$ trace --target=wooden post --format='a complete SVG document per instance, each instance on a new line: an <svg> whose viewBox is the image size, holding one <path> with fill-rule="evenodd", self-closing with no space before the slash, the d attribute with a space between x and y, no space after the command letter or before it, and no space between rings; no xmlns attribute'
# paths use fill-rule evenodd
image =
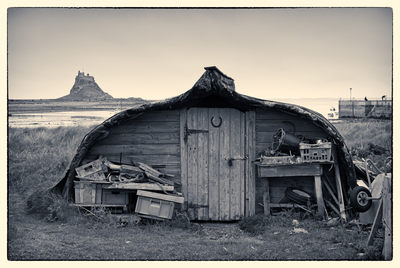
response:
<svg viewBox="0 0 400 268"><path fill-rule="evenodd" d="M327 182L327 180L328 180L326 176L324 176L325 178L326 179L322 180L323 186L327 189L330 194L332 198L335 202L338 205L336 206L340 206L339 202L332 189Z"/></svg>
<svg viewBox="0 0 400 268"><path fill-rule="evenodd" d="M324 217L325 206L324 203L323 195L322 190L321 177L319 174L318 176L314 176L314 181L316 197L317 198L318 210L317 215Z"/></svg>
<svg viewBox="0 0 400 268"><path fill-rule="evenodd" d="M338 197L339 205L341 216L341 217L345 222L346 220L346 216L344 204L344 200L342 187L341 182L340 173L338 161L337 154L336 146L334 144L332 150L334 162L334 167L336 182Z"/></svg>
<svg viewBox="0 0 400 268"><path fill-rule="evenodd" d="M370 233L368 238L367 245L370 246L373 244L373 240L375 235L377 231L379 226L380 226L382 219L382 200L379 200L379 204L378 207L374 220Z"/></svg>
<svg viewBox="0 0 400 268"><path fill-rule="evenodd" d="M271 215L270 214L270 203L269 186L269 180L267 177L265 180L265 185L263 197L264 210L264 214L267 216Z"/></svg>
<svg viewBox="0 0 400 268"><path fill-rule="evenodd" d="M387 176L385 176L383 184L383 194L382 198L383 198L382 202L383 208L383 224L385 228L385 234L383 251L383 255L385 260L392 260L393 256L392 249L393 251L392 244L393 239L392 234L392 204L391 181L391 177Z"/></svg>

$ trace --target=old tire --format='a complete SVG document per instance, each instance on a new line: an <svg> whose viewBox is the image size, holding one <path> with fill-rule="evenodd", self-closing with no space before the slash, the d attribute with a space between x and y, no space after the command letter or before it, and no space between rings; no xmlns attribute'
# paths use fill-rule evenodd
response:
<svg viewBox="0 0 400 268"><path fill-rule="evenodd" d="M304 191L300 189L296 188L288 187L290 188L287 188L285 193L288 199L298 204L304 205L308 205L311 203L312 197L311 195Z"/></svg>
<svg viewBox="0 0 400 268"><path fill-rule="evenodd" d="M364 212L368 210L371 206L372 204L372 200L367 198L372 196L371 195L370 191L366 188L362 186L358 186L354 188L353 188L350 194L350 198L351 204L354 209L359 212Z"/></svg>

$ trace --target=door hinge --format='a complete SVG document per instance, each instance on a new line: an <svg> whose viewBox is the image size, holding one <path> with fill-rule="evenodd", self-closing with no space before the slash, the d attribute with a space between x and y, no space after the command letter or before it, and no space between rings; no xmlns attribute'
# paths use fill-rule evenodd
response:
<svg viewBox="0 0 400 268"><path fill-rule="evenodd" d="M210 132L208 130L194 129L189 129L187 125L187 123L185 123L184 130L184 140L186 144L189 135L201 133L206 133Z"/></svg>

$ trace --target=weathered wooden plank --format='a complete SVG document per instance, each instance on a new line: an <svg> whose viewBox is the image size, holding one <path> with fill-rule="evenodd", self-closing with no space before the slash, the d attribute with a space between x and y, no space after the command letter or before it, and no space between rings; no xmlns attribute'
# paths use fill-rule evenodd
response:
<svg viewBox="0 0 400 268"><path fill-rule="evenodd" d="M291 120L256 120L256 131L267 132L276 131L280 128L283 128L286 132L295 133L299 131L317 131L315 132L321 131L321 129L310 121L303 119L295 118Z"/></svg>
<svg viewBox="0 0 400 268"><path fill-rule="evenodd" d="M258 166L258 173L260 177L281 177L310 176L321 175L322 173L322 169L320 164L300 164L298 165L273 166Z"/></svg>
<svg viewBox="0 0 400 268"><path fill-rule="evenodd" d="M179 121L177 122L157 122L139 121L135 121L130 124L128 124L125 122L120 125L115 127L110 130L110 135L117 133L153 133L158 132L175 133L179 133L179 125L180 127Z"/></svg>
<svg viewBox="0 0 400 268"><path fill-rule="evenodd" d="M197 214L198 202L197 197L198 179L197 181L198 173L197 157L198 155L198 135L189 135L187 139L188 153L188 196L189 216L193 219L197 219ZM197 112L198 112L197 108L192 108L187 111L187 125L189 129L197 129Z"/></svg>
<svg viewBox="0 0 400 268"><path fill-rule="evenodd" d="M188 151L187 143L185 143L184 138L184 131L185 125L187 122L187 111L186 109L182 109L181 111L180 109L180 145L181 153L180 157L181 167L181 177L182 189L182 193L185 198L184 206L182 206L183 211L184 210L188 208L188 203L187 199L188 191L188 156L187 149Z"/></svg>
<svg viewBox="0 0 400 268"><path fill-rule="evenodd" d="M255 167L253 163L255 159L255 111L247 111L246 114L246 127L248 143L248 162L247 160L248 167L249 189L248 193L249 203L249 216L255 215L255 191L256 193L255 186Z"/></svg>
<svg viewBox="0 0 400 268"><path fill-rule="evenodd" d="M381 225L382 224L383 206L383 201L384 200L380 199L378 204L378 208L376 212L376 213L371 230L367 241L367 246L371 246L373 243L374 237L378 229Z"/></svg>
<svg viewBox="0 0 400 268"><path fill-rule="evenodd" d="M89 154L102 154L100 155L108 154L116 154L123 153L121 154L143 155L166 154L175 155L180 156L180 148L179 144L139 144L135 145L95 145L90 149Z"/></svg>
<svg viewBox="0 0 400 268"><path fill-rule="evenodd" d="M138 189L137 194L138 196L142 196L154 198L158 199L165 200L177 203L183 203L184 201L184 197L179 196L169 195L157 193L147 191L139 190Z"/></svg>
<svg viewBox="0 0 400 268"><path fill-rule="evenodd" d="M243 152L241 154L241 113L239 110L231 109L230 112L230 147L230 157L238 160L232 160L232 166L230 166L229 187L230 204L229 219L231 220L235 220L240 218L240 185L243 178L243 174L241 172L241 164L245 161Z"/></svg>
<svg viewBox="0 0 400 268"><path fill-rule="evenodd" d="M269 183L269 179L265 179L263 199L264 211L264 215L269 216L270 214L270 192Z"/></svg>
<svg viewBox="0 0 400 268"><path fill-rule="evenodd" d="M241 176L240 183L240 213L241 217L245 215L245 185L246 177L245 179L246 173L246 167L247 161L240 161L240 172ZM245 149L245 113L241 112L240 115L240 154L243 156L247 156L247 152Z"/></svg>
<svg viewBox="0 0 400 268"><path fill-rule="evenodd" d="M209 128L209 153L210 151L209 160L209 197L208 195L209 201L209 218L212 220L220 220L219 207L219 165L220 157L219 150L220 142L219 129L211 126ZM219 108L209 109L209 122L212 117L217 118L219 117Z"/></svg>
<svg viewBox="0 0 400 268"><path fill-rule="evenodd" d="M314 177L315 191L317 202L318 207L317 214L319 216L324 217L325 206L324 203L323 195L322 191L321 176L319 175L315 176Z"/></svg>
<svg viewBox="0 0 400 268"><path fill-rule="evenodd" d="M256 120L269 120L273 119L290 120L296 119L297 117L296 115L288 113L282 111L278 111L275 109L257 109L256 112Z"/></svg>
<svg viewBox="0 0 400 268"><path fill-rule="evenodd" d="M227 159L230 158L230 114L230 110L223 107L220 111L220 115L222 119L222 124L219 128L220 142L220 151L219 172L220 190L219 194L220 208L220 220L229 220L230 202L229 184L230 182L230 168Z"/></svg>
<svg viewBox="0 0 400 268"><path fill-rule="evenodd" d="M324 178L322 181L323 185L327 190L332 198L335 202L335 204L339 207L340 205L338 200L329 184L327 183L327 179L325 175Z"/></svg>
<svg viewBox="0 0 400 268"><path fill-rule="evenodd" d="M266 143L272 143L273 141L273 135L277 132L275 131L268 132L264 131L256 131L256 140L257 144ZM298 131L293 134L295 135L304 136L304 137L312 139L327 138L328 134L321 131L314 131L310 129L310 131Z"/></svg>
<svg viewBox="0 0 400 268"><path fill-rule="evenodd" d="M150 183L118 183L117 182L110 184L106 184L101 187L104 189L113 189L134 190L143 190L162 191L172 191L174 190L174 186L169 185L165 185Z"/></svg>
<svg viewBox="0 0 400 268"><path fill-rule="evenodd" d="M161 111L152 111L144 113L140 116L135 119L134 121L158 122L179 122L180 120L180 111L178 110L163 110Z"/></svg>
<svg viewBox="0 0 400 268"><path fill-rule="evenodd" d="M198 135L198 156L197 160L198 170L198 203L199 207L197 211L199 221L200 220L208 220L208 159L209 155L208 148L208 140L209 132L199 133L194 135ZM208 131L209 127L208 114L208 108L198 108L197 117L197 129L204 130Z"/></svg>
<svg viewBox="0 0 400 268"><path fill-rule="evenodd" d="M339 166L339 164L337 156L337 151L335 146L332 146L332 152L334 163L334 167L336 183L338 196L339 205L339 209L341 214L341 218L345 221L346 221L346 213L345 209L343 193L341 181Z"/></svg>
<svg viewBox="0 0 400 268"><path fill-rule="evenodd" d="M382 208L382 213L383 221L385 228L384 244L383 251L383 255L385 260L393 260L393 239L392 208L392 177L385 175L383 183Z"/></svg>
<svg viewBox="0 0 400 268"><path fill-rule="evenodd" d="M123 157L124 158L126 157L128 160L129 158L128 163L135 162L141 162L145 163L149 165L158 165L175 166L179 167L180 165L180 156L175 154L148 154L144 155L124 154Z"/></svg>
<svg viewBox="0 0 400 268"><path fill-rule="evenodd" d="M118 133L120 134L115 133L111 134L104 139L99 141L97 144L102 145L125 145L148 144L179 144L180 142L179 138L180 136L179 132L168 133L166 132L157 132L153 133Z"/></svg>

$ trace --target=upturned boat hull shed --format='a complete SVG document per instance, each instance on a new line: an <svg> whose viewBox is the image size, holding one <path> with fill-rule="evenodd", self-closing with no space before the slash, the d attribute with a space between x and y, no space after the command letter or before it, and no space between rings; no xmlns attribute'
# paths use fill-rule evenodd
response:
<svg viewBox="0 0 400 268"><path fill-rule="evenodd" d="M174 180L179 183L180 190L185 198L184 208L194 220L235 220L264 211L262 206L265 180L259 178L254 161L265 149L271 146L274 134L280 127L295 135L301 135L308 138L323 138L331 141L339 163L340 178L344 193L356 186L356 178L352 159L342 137L331 123L320 114L307 108L295 105L259 99L240 94L235 91L234 81L215 67L206 67L205 72L190 90L176 97L131 108L116 114L91 130L83 139L63 179L53 188L70 200L74 200L74 188L75 168L96 159L101 155L114 162L130 163L137 161L153 165L160 165L165 173L174 175ZM313 179L305 177L300 180L288 178L279 178L269 181L269 199L277 204L283 197L287 188L293 186L313 192ZM327 165L324 169L324 178L335 184L335 175ZM344 194L345 203L348 195Z"/></svg>

